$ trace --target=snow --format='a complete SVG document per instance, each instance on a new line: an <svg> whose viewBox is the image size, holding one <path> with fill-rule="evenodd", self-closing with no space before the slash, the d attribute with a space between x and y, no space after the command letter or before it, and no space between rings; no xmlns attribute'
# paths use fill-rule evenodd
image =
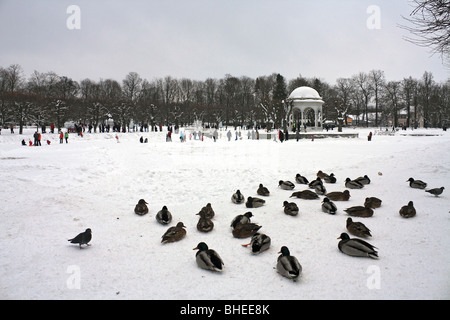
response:
<svg viewBox="0 0 450 320"><path fill-rule="evenodd" d="M0 136L0 174L2 182L0 216L0 299L244 299L248 300L335 299L450 299L449 223L450 133L437 129L422 129L399 132L395 135L374 135L371 142L366 141L369 129L344 129L344 132L359 132L359 138L336 138L291 140L281 143L270 140L248 140L244 130L241 140L228 142L224 130L216 143L212 139L179 141L175 133L171 142L165 142L165 132L135 133L118 133L119 143L115 133L85 133L84 138L71 133L68 144L59 144L58 134L43 134L43 141L51 140L52 144L39 147L20 146L21 140L31 138L35 128L27 128L22 136L3 130ZM277 187L279 179L294 181L297 172L313 180L318 170L337 175L337 184L325 184L328 191L343 191L345 177L355 178L367 174L373 181L361 190L350 190L351 197L348 202L335 202L339 210L335 216L321 212L321 200L304 200L288 197L293 193L307 188L298 184L292 192ZM379 260L346 256L338 250L338 236L347 229L345 208L362 204L367 196L377 196L384 201L371 218L352 218L366 224L372 231L373 237L366 240L378 248ZM272 238L271 248L257 256L252 255L249 248L241 247L251 239L233 239L229 225L235 215L253 211L252 221L262 225L261 231ZM278 252L284 244L300 262L304 269L297 283L282 277L274 270ZM224 261L224 272L216 273L197 268L193 249L202 240L219 253ZM254 195L260 182L272 192L263 207L252 209L231 202L231 195L239 188L245 197ZM215 211L214 230L208 234L197 231L198 211L209 202ZM175 243L160 244L161 237L167 229L181 220L187 227L187 238ZM406 180L411 177L426 181L429 188L447 187L439 198L420 190L410 188ZM91 246L80 249L66 240L91 227L93 235ZM169 226L159 225L154 217L165 204L175 218ZM397 211L410 200L414 201L418 215L409 219L402 218ZM282 206L284 200L297 202L301 212L295 217L285 215ZM149 203L150 214L139 216L132 211L141 197ZM140 136L149 137L149 143L139 144Z"/></svg>

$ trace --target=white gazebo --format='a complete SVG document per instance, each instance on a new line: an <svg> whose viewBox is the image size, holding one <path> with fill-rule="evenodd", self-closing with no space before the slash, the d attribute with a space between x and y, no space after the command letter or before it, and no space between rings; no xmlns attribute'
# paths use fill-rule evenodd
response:
<svg viewBox="0 0 450 320"><path fill-rule="evenodd" d="M292 131L294 122L295 122L298 127L307 123L311 126L312 121L315 129L321 127L322 121L322 106L324 102L319 94L315 89L305 86L294 89L287 99L286 102L291 105L292 109L291 113L289 117L289 126ZM312 111L315 114L312 118Z"/></svg>

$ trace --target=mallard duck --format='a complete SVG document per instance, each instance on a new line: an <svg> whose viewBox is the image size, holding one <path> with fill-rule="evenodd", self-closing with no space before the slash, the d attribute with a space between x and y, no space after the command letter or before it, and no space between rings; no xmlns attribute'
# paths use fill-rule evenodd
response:
<svg viewBox="0 0 450 320"><path fill-rule="evenodd" d="M170 212L165 205L157 214L156 217L155 217L158 222L162 224L169 224L172 220L172 216Z"/></svg>
<svg viewBox="0 0 450 320"><path fill-rule="evenodd" d="M196 254L196 261L198 266L203 269L220 272L223 271L223 267L224 263L218 253L214 249L209 249L206 243L201 242L192 250L200 250Z"/></svg>
<svg viewBox="0 0 450 320"><path fill-rule="evenodd" d="M367 175L365 175L357 178L353 180L357 182L358 182L364 185L369 184L370 184L371 180L370 179Z"/></svg>
<svg viewBox="0 0 450 320"><path fill-rule="evenodd" d="M295 281L298 278L302 271L302 267L301 265L295 256L291 256L289 249L284 245L278 253L282 253L277 259L277 272L281 275Z"/></svg>
<svg viewBox="0 0 450 320"><path fill-rule="evenodd" d="M353 235L361 237L366 237L371 236L370 230L362 223L360 222L354 222L351 217L347 218L346 225L347 230Z"/></svg>
<svg viewBox="0 0 450 320"><path fill-rule="evenodd" d="M284 201L283 204L284 209L284 213L288 215L295 216L299 213L299 209L296 203L292 202Z"/></svg>
<svg viewBox="0 0 450 320"><path fill-rule="evenodd" d="M279 187L284 190L291 190L295 188L295 186L292 182L288 181L286 181L280 180L279 183Z"/></svg>
<svg viewBox="0 0 450 320"><path fill-rule="evenodd" d="M344 210L347 214L351 216L364 217L369 217L373 216L374 211L371 208L363 206L352 206L354 207L350 207Z"/></svg>
<svg viewBox="0 0 450 320"><path fill-rule="evenodd" d="M256 232L252 237L250 243L242 245L242 246L246 247L250 245L252 250L253 255L254 254L258 254L264 251L268 250L271 244L271 238L268 236L264 234Z"/></svg>
<svg viewBox="0 0 450 320"><path fill-rule="evenodd" d="M247 212L242 215L239 215L234 218L231 223L230 227L232 227L233 229L237 226L235 225L249 223L251 222L251 220L250 218L254 215L250 212Z"/></svg>
<svg viewBox="0 0 450 320"><path fill-rule="evenodd" d="M337 208L335 204L328 199L330 198L325 197L322 203L322 205L321 207L323 212L331 214L335 214L337 210Z"/></svg>
<svg viewBox="0 0 450 320"><path fill-rule="evenodd" d="M337 191L331 192L326 194L325 196L334 201L348 201L350 197L350 192L347 190L342 191L344 192Z"/></svg>
<svg viewBox="0 0 450 320"><path fill-rule="evenodd" d="M148 203L143 199L140 199L136 205L134 211L136 214L140 215L144 215L148 213L149 211L148 207L147 206Z"/></svg>
<svg viewBox="0 0 450 320"><path fill-rule="evenodd" d="M323 178L323 182L324 181L327 183L336 183L337 180L334 174L335 173L331 173L330 175Z"/></svg>
<svg viewBox="0 0 450 320"><path fill-rule="evenodd" d="M296 182L300 184L308 184L309 182L307 178L303 176L298 173L297 172L295 179Z"/></svg>
<svg viewBox="0 0 450 320"><path fill-rule="evenodd" d="M410 187L412 188L425 189L427 185L428 184L420 180L414 180L413 178L409 178L406 182L409 182Z"/></svg>
<svg viewBox="0 0 450 320"><path fill-rule="evenodd" d="M329 175L325 173L321 170L319 170L316 175L318 177L322 179L324 179L324 178L329 176Z"/></svg>
<svg viewBox="0 0 450 320"><path fill-rule="evenodd" d="M186 234L185 226L184 226L183 222L178 222L176 226L171 227L166 231L162 237L161 243L175 242L180 240L184 238Z"/></svg>
<svg viewBox="0 0 450 320"><path fill-rule="evenodd" d="M88 246L90 246L89 242L91 241L92 237L92 232L90 228L87 228L84 232L80 233L75 237L71 239L67 240L70 242L74 244L78 244L80 249L82 249L82 245L84 244Z"/></svg>
<svg viewBox="0 0 450 320"><path fill-rule="evenodd" d="M320 195L325 195L327 191L326 190L325 186L320 184L316 185L314 189L317 194Z"/></svg>
<svg viewBox="0 0 450 320"><path fill-rule="evenodd" d="M439 187L441 188L435 188L427 190L424 191L427 192L436 196L436 197L440 195L440 193L441 195L443 191L445 188L443 187Z"/></svg>
<svg viewBox="0 0 450 320"><path fill-rule="evenodd" d="M362 257L369 257L374 259L378 259L378 252L376 251L374 246L370 244L363 240L354 238L352 240L347 233L343 233L337 238L341 240L338 245L339 250L344 253L351 256Z"/></svg>
<svg viewBox="0 0 450 320"><path fill-rule="evenodd" d="M413 204L413 201L409 201L407 205L401 207L401 208L399 211L399 213L402 217L407 218L413 217L416 215L416 211Z"/></svg>
<svg viewBox="0 0 450 320"><path fill-rule="evenodd" d="M245 197L241 194L240 190L238 190L232 195L231 200L232 202L236 204L240 204L245 202Z"/></svg>
<svg viewBox="0 0 450 320"><path fill-rule="evenodd" d="M346 178L345 183L345 187L351 189L360 189L364 187L364 185L359 182L349 179L351 178Z"/></svg>
<svg viewBox="0 0 450 320"><path fill-rule="evenodd" d="M201 211L205 212L204 213L204 217L210 219L212 219L214 217L215 213L211 205L211 203L207 203L207 205L203 207L202 207Z"/></svg>
<svg viewBox="0 0 450 320"><path fill-rule="evenodd" d="M205 216L205 212L203 210L196 214L200 216L199 220L197 224L197 229L202 232L208 232L214 229L214 225L213 221Z"/></svg>
<svg viewBox="0 0 450 320"><path fill-rule="evenodd" d="M310 200L314 199L318 199L319 197L316 193L310 190L304 190L302 191L298 191L293 193L290 197L296 197L302 199Z"/></svg>
<svg viewBox="0 0 450 320"><path fill-rule="evenodd" d="M263 184L260 184L258 189L257 190L257 194L263 196L269 196L270 194L269 190L267 189L269 188L264 187Z"/></svg>
<svg viewBox="0 0 450 320"><path fill-rule="evenodd" d="M309 188L313 189L318 185L323 185L322 179L319 177L318 177L314 180L313 180L308 184Z"/></svg>
<svg viewBox="0 0 450 320"><path fill-rule="evenodd" d="M379 208L381 206L382 200L378 198L374 197L366 197L365 199L364 206L367 207L374 209Z"/></svg>
<svg viewBox="0 0 450 320"><path fill-rule="evenodd" d="M233 236L236 238L245 238L253 236L253 235L262 227L258 225L250 222L250 223L241 224L237 224L233 230L232 231Z"/></svg>
<svg viewBox="0 0 450 320"><path fill-rule="evenodd" d="M263 206L265 202L265 200L255 197L248 197L246 203L245 203L247 208L255 208Z"/></svg>

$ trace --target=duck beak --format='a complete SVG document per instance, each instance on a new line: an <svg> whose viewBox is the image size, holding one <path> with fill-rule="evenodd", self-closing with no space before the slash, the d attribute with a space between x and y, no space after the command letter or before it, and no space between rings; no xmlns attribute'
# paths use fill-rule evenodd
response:
<svg viewBox="0 0 450 320"><path fill-rule="evenodd" d="M194 248L192 249L194 250L198 250L198 248L196 247Z"/></svg>
<svg viewBox="0 0 450 320"><path fill-rule="evenodd" d="M340 235L337 239L341 239Z"/></svg>

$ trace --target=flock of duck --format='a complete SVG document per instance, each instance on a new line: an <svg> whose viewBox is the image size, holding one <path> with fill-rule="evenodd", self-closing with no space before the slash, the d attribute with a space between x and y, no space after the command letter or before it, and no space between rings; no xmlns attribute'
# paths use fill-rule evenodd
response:
<svg viewBox="0 0 450 320"><path fill-rule="evenodd" d="M344 210L349 216L346 222L346 228L349 233L360 238L352 238L346 233L342 233L339 237L338 249L343 253L352 256L361 257L378 258L377 248L361 238L371 237L371 230L361 222L353 221L351 217L371 217L375 209L381 206L382 200L375 197L367 197L363 206L353 206ZM337 208L333 201L348 201L350 197L349 189L362 189L371 182L367 175L354 179L346 178L345 183L346 190L342 191L327 192L324 183L336 183L336 179L333 173L327 174L318 170L316 179L311 181L297 173L295 179L296 183L308 185L309 189L293 192L290 197L308 200L320 199L319 194L324 196L321 206L323 212L330 214L336 214ZM230 225L233 237L238 238L251 238L250 243L242 245L246 247L250 245L252 254L259 254L269 249L271 242L271 237L258 231L262 226L251 222L252 212L247 212L233 218ZM296 257L291 255L289 250L286 246L282 246L279 252L276 268L279 274L295 281L301 275L302 267ZM223 270L223 261L216 251L208 248L207 243L201 242L193 249L198 251L196 255L196 263L200 268L219 272ZM196 228L201 232L208 232L214 229L213 218L215 214L210 202L198 212L199 218ZM179 241L187 235L183 222L178 222L175 226L169 227L162 237L161 243L167 243ZM255 208L263 206L266 201L258 197L245 197L238 189L231 197L231 201L236 204L244 204L248 208ZM82 249L82 245L88 245L92 238L91 228L69 240L71 243L78 244ZM154 217L160 223L167 226L172 220L172 215L165 205ZM412 200L407 205L400 207L399 214L405 218L409 218L417 215ZM283 201L284 214L295 216L300 212L296 202ZM142 216L149 212L147 202L141 198L136 205L134 212ZM407 180L411 188L424 189L428 186L422 181L411 178ZM284 190L294 190L295 184L290 181L279 180L278 187ZM271 194L268 188L260 184L257 192L258 196L267 197ZM435 196L441 195L445 187L424 190Z"/></svg>

